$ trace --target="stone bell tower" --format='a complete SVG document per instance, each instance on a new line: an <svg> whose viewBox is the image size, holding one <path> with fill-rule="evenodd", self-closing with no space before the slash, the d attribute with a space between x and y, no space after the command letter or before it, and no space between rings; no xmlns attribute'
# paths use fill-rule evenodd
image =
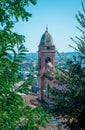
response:
<svg viewBox="0 0 85 130"><path fill-rule="evenodd" d="M47 102L48 98L49 98L49 94L45 94L44 91L49 91L48 89L50 85L51 87L53 77L52 74L53 69L55 65L55 51L56 53L55 49L55 45L53 44L53 40L51 35L49 34L48 29L47 27L46 30L44 34L42 35L39 46L38 53L38 82L39 92L38 96L39 100L46 102Z"/></svg>

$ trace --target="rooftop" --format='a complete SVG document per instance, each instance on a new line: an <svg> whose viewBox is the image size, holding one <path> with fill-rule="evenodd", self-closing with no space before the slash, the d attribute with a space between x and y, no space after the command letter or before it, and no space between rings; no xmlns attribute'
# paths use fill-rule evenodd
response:
<svg viewBox="0 0 85 130"><path fill-rule="evenodd" d="M53 43L53 39L49 32L48 33L48 28L46 26L46 31L45 32L42 36L40 41L40 45L43 46L43 45L50 46L55 45Z"/></svg>

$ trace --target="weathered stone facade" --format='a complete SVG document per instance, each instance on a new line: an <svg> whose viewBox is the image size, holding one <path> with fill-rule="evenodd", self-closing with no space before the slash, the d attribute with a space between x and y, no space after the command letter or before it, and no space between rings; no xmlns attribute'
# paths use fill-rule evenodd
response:
<svg viewBox="0 0 85 130"><path fill-rule="evenodd" d="M47 29L46 29L45 33L42 35L39 46L38 55L38 83L39 91L38 96L39 100L43 101L44 102L48 103L49 99L49 86L52 87L50 86L54 86L55 82L54 81L54 76L53 74L55 66L55 51L56 53L55 49L55 45L53 44L53 40L51 35L49 33Z"/></svg>

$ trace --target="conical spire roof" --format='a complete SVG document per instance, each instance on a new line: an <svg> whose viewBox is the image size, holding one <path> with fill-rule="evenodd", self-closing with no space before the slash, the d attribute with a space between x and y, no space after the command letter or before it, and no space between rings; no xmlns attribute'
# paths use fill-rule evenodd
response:
<svg viewBox="0 0 85 130"><path fill-rule="evenodd" d="M46 26L46 31L45 32L42 36L40 41L40 45L43 46L43 45L50 46L55 45L53 43L53 39L49 32L48 33L48 28Z"/></svg>

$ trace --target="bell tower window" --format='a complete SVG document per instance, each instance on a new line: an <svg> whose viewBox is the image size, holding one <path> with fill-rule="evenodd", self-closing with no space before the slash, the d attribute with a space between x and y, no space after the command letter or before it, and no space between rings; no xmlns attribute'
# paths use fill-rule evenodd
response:
<svg viewBox="0 0 85 130"><path fill-rule="evenodd" d="M48 45L47 50L50 50L50 47Z"/></svg>
<svg viewBox="0 0 85 130"><path fill-rule="evenodd" d="M51 62L51 58L49 57L47 57L45 61L45 63Z"/></svg>

